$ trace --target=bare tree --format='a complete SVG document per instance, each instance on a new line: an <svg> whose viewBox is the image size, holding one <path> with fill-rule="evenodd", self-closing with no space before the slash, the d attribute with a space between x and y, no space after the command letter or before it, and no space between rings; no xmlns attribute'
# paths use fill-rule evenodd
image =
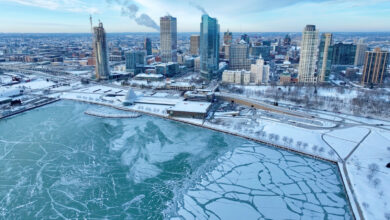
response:
<svg viewBox="0 0 390 220"><path fill-rule="evenodd" d="M377 163L373 163L368 166L369 171L369 175L368 173L367 178L371 181L372 179L376 174L379 170L379 165L375 164Z"/></svg>

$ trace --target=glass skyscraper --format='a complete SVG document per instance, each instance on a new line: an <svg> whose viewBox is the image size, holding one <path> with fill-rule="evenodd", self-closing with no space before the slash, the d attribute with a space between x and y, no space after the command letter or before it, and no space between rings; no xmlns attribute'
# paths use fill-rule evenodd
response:
<svg viewBox="0 0 390 220"><path fill-rule="evenodd" d="M219 57L220 35L220 28L218 22L216 18L212 18L206 14L202 16L200 42L200 50L201 64L200 68L201 74L205 77L209 78L213 78L217 76L218 71L219 67Z"/></svg>
<svg viewBox="0 0 390 220"><path fill-rule="evenodd" d="M332 63L333 57L333 35L330 33L323 33L321 36L319 48L319 59L318 63L319 79L320 82L324 82L329 81L329 76L331 72Z"/></svg>
<svg viewBox="0 0 390 220"><path fill-rule="evenodd" d="M340 42L334 45L333 58L333 64L336 65L354 65L356 52L356 45L352 44L345 44Z"/></svg>
<svg viewBox="0 0 390 220"><path fill-rule="evenodd" d="M145 38L144 45L144 50L146 51L146 55L152 55L152 43L150 38Z"/></svg>

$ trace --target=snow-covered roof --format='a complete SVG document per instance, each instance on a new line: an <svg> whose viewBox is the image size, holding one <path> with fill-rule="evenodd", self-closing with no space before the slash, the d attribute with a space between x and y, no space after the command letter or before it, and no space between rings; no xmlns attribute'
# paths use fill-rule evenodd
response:
<svg viewBox="0 0 390 220"><path fill-rule="evenodd" d="M205 102L191 102L185 101L187 102L180 102L178 103L174 106L169 108L169 110L183 112L203 113L207 113L207 112L211 105L211 103Z"/></svg>

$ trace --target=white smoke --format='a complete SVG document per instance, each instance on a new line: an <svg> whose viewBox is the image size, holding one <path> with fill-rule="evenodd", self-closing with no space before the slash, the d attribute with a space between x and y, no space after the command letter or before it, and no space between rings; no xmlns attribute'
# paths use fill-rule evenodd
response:
<svg viewBox="0 0 390 220"><path fill-rule="evenodd" d="M208 12L201 6L193 1L190 1L189 4L197 9L203 13L201 14L205 14L208 15Z"/></svg>
<svg viewBox="0 0 390 220"><path fill-rule="evenodd" d="M140 14L142 15L137 16L139 9L139 7L130 0L107 0L105 1L109 4L116 4L121 6L121 15L123 16L127 16L131 19L135 21L138 25L149 27L159 31L160 29L156 22L148 15L144 13Z"/></svg>

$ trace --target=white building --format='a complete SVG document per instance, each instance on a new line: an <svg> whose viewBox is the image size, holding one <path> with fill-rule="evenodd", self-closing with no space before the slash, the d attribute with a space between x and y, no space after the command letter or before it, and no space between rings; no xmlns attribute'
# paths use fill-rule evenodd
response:
<svg viewBox="0 0 390 220"><path fill-rule="evenodd" d="M299 82L308 83L317 83L316 71L316 67L318 52L317 54L318 44L318 39L319 33L316 29L315 25L306 25L305 30L304 28L302 39L300 51L300 59L298 71L299 77Z"/></svg>
<svg viewBox="0 0 390 220"><path fill-rule="evenodd" d="M364 64L366 51L368 50L368 45L364 43L364 40L362 39L360 39L357 45L355 58L354 65L357 66L363 66Z"/></svg>
<svg viewBox="0 0 390 220"><path fill-rule="evenodd" d="M247 85L250 83L251 75L250 71L240 70L225 70L223 73L222 78L222 82L225 83L238 84L243 85Z"/></svg>
<svg viewBox="0 0 390 220"><path fill-rule="evenodd" d="M166 63L169 62L177 62L177 19L174 17L170 16L160 17L160 46L162 62Z"/></svg>
<svg viewBox="0 0 390 220"><path fill-rule="evenodd" d="M264 65L264 58L263 60L261 54L259 58L256 62L256 64L252 64L251 66L250 77L250 82L258 85L259 84L268 82L270 69L269 65Z"/></svg>

